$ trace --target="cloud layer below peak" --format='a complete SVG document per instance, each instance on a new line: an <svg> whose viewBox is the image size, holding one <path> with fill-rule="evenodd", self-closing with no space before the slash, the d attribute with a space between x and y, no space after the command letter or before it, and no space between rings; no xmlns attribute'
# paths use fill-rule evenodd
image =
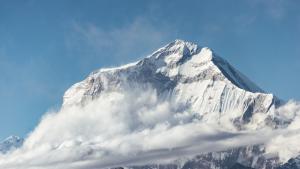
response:
<svg viewBox="0 0 300 169"><path fill-rule="evenodd" d="M275 152L282 156L284 161L288 157L292 157L296 155L294 150L288 147L297 145L298 136L294 134L299 128L295 120L287 130L281 131L282 130L273 131L266 129L259 131L246 132L232 130L232 128L222 128L216 124L206 124L200 121L195 113L182 109L182 104L175 101L167 96L159 97L156 91L150 87L141 89L128 89L121 91L115 91L107 93L102 93L99 98L83 106L64 107L58 112L49 112L42 119L40 123L25 141L23 147L9 154L0 156L0 168L12 169L17 169L21 168L32 169L40 168L47 169L58 168L73 169L114 167L119 166L157 162L161 163L174 160L183 157L189 157L201 153L226 150L235 147L258 144L267 144L267 152ZM278 110L284 112L299 112L299 104L296 102L290 102ZM288 142L292 141L293 144L284 144L288 149L280 150L277 145L282 143L282 140L286 141L283 135L288 136ZM286 114L289 118L294 118L299 115L295 113Z"/></svg>

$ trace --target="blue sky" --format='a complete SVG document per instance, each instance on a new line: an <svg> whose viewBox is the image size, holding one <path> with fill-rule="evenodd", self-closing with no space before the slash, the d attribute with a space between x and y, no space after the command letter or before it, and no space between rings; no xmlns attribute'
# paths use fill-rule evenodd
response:
<svg viewBox="0 0 300 169"><path fill-rule="evenodd" d="M164 0L150 1L130 0L126 1L116 0L91 0L87 1L79 0L0 0L0 70L1 74L0 83L0 139L13 134L25 137L38 123L43 114L49 110L59 108L64 91L73 84L83 79L92 71L101 67L107 67L124 64L139 59L165 44L176 39L182 39L195 42L202 46L210 47L265 90L274 93L279 97L287 100L291 98L300 100L299 84L300 80L300 1L294 0L218 0L202 0L170 1Z"/></svg>

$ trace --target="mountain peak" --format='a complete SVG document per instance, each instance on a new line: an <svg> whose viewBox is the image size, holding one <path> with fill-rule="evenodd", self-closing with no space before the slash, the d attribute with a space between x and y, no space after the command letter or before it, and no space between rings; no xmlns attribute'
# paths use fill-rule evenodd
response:
<svg viewBox="0 0 300 169"><path fill-rule="evenodd" d="M189 59L193 59L194 62L198 62L199 63L204 62L211 61L214 56L213 51L213 50L207 47L202 47L192 42L184 41L185 40L176 39L176 40L170 43L159 49L147 57L156 60L160 60L164 61L167 65L171 65L183 63Z"/></svg>
<svg viewBox="0 0 300 169"><path fill-rule="evenodd" d="M5 141L2 142L9 141L14 141L21 140L21 138L17 136L13 135L10 136L3 140Z"/></svg>
<svg viewBox="0 0 300 169"><path fill-rule="evenodd" d="M182 40L177 39L174 41L169 43L163 47L159 49L152 54L153 55L160 53L173 54L171 53L184 54L187 52L194 52L198 49L198 45L194 43Z"/></svg>
<svg viewBox="0 0 300 169"><path fill-rule="evenodd" d="M168 44L180 45L191 46L196 45L196 46L198 45L192 42L188 41L187 41L180 39L176 39L172 42Z"/></svg>
<svg viewBox="0 0 300 169"><path fill-rule="evenodd" d="M96 98L104 91L118 90L125 86L133 86L137 84L149 84L155 88L159 93L174 91L175 97L182 101L195 106L195 111L200 112L221 112L233 109L233 108L242 107L241 109L253 108L253 111L262 112L267 112L273 104L273 95L267 94L245 76L228 63L226 60L220 57L211 49L207 47L201 47L194 43L181 40L176 40L161 48L145 58L137 62L110 69L101 69L92 73L87 79L79 83L75 84L65 93L63 106L75 104L82 104L91 99ZM262 103L254 100L256 99L265 100L264 105L258 105ZM177 95L175 93L182 93Z"/></svg>
<svg viewBox="0 0 300 169"><path fill-rule="evenodd" d="M8 137L7 138L0 142L0 153L5 153L13 149L15 149L21 146L22 146L22 145L24 141L24 139L14 135Z"/></svg>
<svg viewBox="0 0 300 169"><path fill-rule="evenodd" d="M147 58L151 58L153 64L158 65L158 67L166 66L169 71L174 75L182 75L182 71L183 72L194 75L202 72L204 67L211 67L213 71L219 72L229 81L236 86L247 91L254 92L260 92L264 93L265 92L256 85L244 75L232 66L224 59L218 56L211 48L207 47L202 47L192 42L176 39L176 40L159 49ZM176 69L178 71L171 71ZM179 67L179 65L183 65ZM186 69L186 71L183 70Z"/></svg>

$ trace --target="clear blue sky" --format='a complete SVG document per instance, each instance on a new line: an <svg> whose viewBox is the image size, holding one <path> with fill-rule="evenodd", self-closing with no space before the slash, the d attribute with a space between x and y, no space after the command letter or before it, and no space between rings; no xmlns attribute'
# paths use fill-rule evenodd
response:
<svg viewBox="0 0 300 169"><path fill-rule="evenodd" d="M300 100L299 84L300 80L300 1L296 0L191 0L177 1L159 0L155 1L147 0L143 1L139 0L87 0L0 0L0 70L1 74L0 83L0 139L12 134L24 136L35 127L43 114L50 109L56 109L60 106L64 91L74 83L83 79L92 71L98 68L118 65L139 59L159 47L177 38L195 42L203 46L207 46L213 49L265 90L273 93L286 100L292 98Z"/></svg>

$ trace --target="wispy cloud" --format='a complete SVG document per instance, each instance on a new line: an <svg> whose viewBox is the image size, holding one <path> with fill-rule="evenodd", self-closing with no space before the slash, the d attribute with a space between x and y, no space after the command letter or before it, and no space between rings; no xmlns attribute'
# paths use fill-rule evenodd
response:
<svg viewBox="0 0 300 169"><path fill-rule="evenodd" d="M116 63L122 60L124 63L145 55L169 41L170 41L173 33L166 25L156 25L148 19L142 17L138 17L131 22L111 29L106 29L100 26L90 23L82 23L74 22L73 27L71 33L67 35L66 42L67 46L70 50L74 50L87 54L84 58L85 62L90 61L90 59L105 59L112 60Z"/></svg>
<svg viewBox="0 0 300 169"><path fill-rule="evenodd" d="M261 13L266 15L271 18L276 20L280 20L284 18L286 15L288 11L287 9L287 5L291 2L288 0L247 0L248 3L253 7L260 10Z"/></svg>

